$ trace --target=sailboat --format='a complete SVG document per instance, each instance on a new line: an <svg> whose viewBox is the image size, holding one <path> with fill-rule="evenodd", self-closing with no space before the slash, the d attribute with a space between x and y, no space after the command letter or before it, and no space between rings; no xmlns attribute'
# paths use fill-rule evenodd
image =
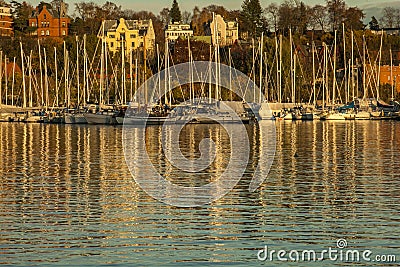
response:
<svg viewBox="0 0 400 267"><path fill-rule="evenodd" d="M84 115L83 109L81 109L81 100L80 102L81 96L80 86L79 63L79 46L78 37L76 37L76 70L77 92L77 107L74 109L67 109L65 113L64 118L66 124L84 124L88 123L86 118ZM85 86L87 81L86 78L87 65L86 44L86 36L84 36L83 48L84 54L84 78L83 83L84 81L83 92L83 97L82 97L84 104L86 99L85 94L86 90ZM67 79L69 78L66 75Z"/></svg>
<svg viewBox="0 0 400 267"><path fill-rule="evenodd" d="M100 68L100 80L99 97L100 101L98 106L94 105L88 107L87 112L83 113L84 117L89 124L117 124L116 116L117 114L113 107L107 106L104 105L103 100L104 81L105 75L104 71L107 64L106 61L107 43L106 45L104 30L104 20L103 22L102 28L101 43Z"/></svg>

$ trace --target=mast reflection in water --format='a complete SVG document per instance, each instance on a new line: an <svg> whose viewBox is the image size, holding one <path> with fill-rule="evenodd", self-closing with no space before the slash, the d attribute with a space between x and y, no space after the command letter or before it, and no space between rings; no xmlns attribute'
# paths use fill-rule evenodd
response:
<svg viewBox="0 0 400 267"><path fill-rule="evenodd" d="M263 126L247 125L250 144L250 160L244 176L235 188L224 197L206 206L195 208L177 208L160 203L147 195L134 181L125 163L122 145L122 128L118 127L0 123L0 264L39 265L54 263L65 265L93 265L110 264L143 265L172 265L177 263L203 265L210 261L231 264L258 265L257 251L267 244L286 249L322 249L335 246L336 238L347 238L350 247L372 250L376 254L399 254L400 179L399 175L400 123L388 121L348 121L342 122L276 122L276 153L271 171L262 186L252 193L247 190L259 160L261 172L267 154ZM200 185L216 179L227 165L231 150L228 135L220 125L187 125L180 137L182 153L189 158L199 157L198 143L205 137L213 139L216 145L214 162L200 174L183 175L166 160L161 144L161 127L149 127L144 138L139 136L135 142L150 141L146 147L154 166L173 182L182 185Z"/></svg>

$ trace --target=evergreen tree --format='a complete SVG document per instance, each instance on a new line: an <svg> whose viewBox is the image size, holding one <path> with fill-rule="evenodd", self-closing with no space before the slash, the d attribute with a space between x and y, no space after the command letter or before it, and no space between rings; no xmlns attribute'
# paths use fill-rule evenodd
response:
<svg viewBox="0 0 400 267"><path fill-rule="evenodd" d="M31 32L35 30L35 28L31 27L28 24L28 20L32 13L34 9L31 5L24 1L24 2L20 3L16 1L11 1L11 5L13 9L12 13L13 15L13 25L16 35L21 34L26 34Z"/></svg>
<svg viewBox="0 0 400 267"><path fill-rule="evenodd" d="M380 29L379 24L376 18L374 17L376 16L372 16L370 23L369 21L369 26L370 30L376 30L376 31Z"/></svg>
<svg viewBox="0 0 400 267"><path fill-rule="evenodd" d="M259 0L245 0L243 1L241 14L244 28L248 30L249 35L253 36L257 36L260 32L263 24L262 15L262 9Z"/></svg>
<svg viewBox="0 0 400 267"><path fill-rule="evenodd" d="M176 22L180 22L181 20L181 13L179 7L179 6L176 0L173 0L172 8L171 9L169 15L172 22L172 23Z"/></svg>

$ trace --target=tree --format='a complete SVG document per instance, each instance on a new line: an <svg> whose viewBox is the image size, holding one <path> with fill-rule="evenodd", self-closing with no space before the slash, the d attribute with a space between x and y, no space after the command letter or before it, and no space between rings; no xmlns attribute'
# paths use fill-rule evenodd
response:
<svg viewBox="0 0 400 267"><path fill-rule="evenodd" d="M38 6L39 11L40 11L42 10L45 5L47 9L51 9L52 8L51 4L41 1Z"/></svg>
<svg viewBox="0 0 400 267"><path fill-rule="evenodd" d="M385 7L382 12L381 24L385 27L390 28L397 27L399 26L397 22L400 21L400 10L393 7Z"/></svg>
<svg viewBox="0 0 400 267"><path fill-rule="evenodd" d="M122 15L122 10L121 6L117 6L115 3L107 1L104 4L101 8L101 18L106 19L117 19L121 17Z"/></svg>
<svg viewBox="0 0 400 267"><path fill-rule="evenodd" d="M79 23L83 22L83 26L86 33L91 34L97 34L101 24L101 17L98 17L99 10L101 9L98 5L93 2L82 2L78 3L75 3L75 9L76 11L79 15L82 20L83 21L77 20L73 21L71 24L71 28L74 27L79 27Z"/></svg>
<svg viewBox="0 0 400 267"><path fill-rule="evenodd" d="M176 0L173 0L172 8L171 9L169 15L172 22L172 23L176 22L180 22L182 20L182 16L180 11L179 6Z"/></svg>
<svg viewBox="0 0 400 267"><path fill-rule="evenodd" d="M93 2L82 2L78 3L75 3L75 10L83 21L87 21L89 19L94 19L96 16L96 10L98 9L98 5Z"/></svg>
<svg viewBox="0 0 400 267"><path fill-rule="evenodd" d="M342 23L345 16L346 6L344 0L327 0L327 7L329 18L331 25L332 31L337 30L340 28Z"/></svg>
<svg viewBox="0 0 400 267"><path fill-rule="evenodd" d="M292 2L286 1L279 6L278 15L279 13L278 27L280 31L284 33L288 33L290 28L292 28L292 27L295 22L295 17L294 15L295 11L295 7L294 7Z"/></svg>
<svg viewBox="0 0 400 267"><path fill-rule="evenodd" d="M182 14L182 22L186 24L190 24L192 19L192 15L191 13L187 11L183 11Z"/></svg>
<svg viewBox="0 0 400 267"><path fill-rule="evenodd" d="M279 15L279 8L277 4L275 3L271 3L270 6L269 4L265 10L265 14L267 15L267 21L269 24L274 26L274 32L276 32L277 31Z"/></svg>
<svg viewBox="0 0 400 267"><path fill-rule="evenodd" d="M354 30L361 30L365 28L365 25L363 24L363 20L365 16L362 10L356 7L349 7L345 12L344 23L346 27Z"/></svg>
<svg viewBox="0 0 400 267"><path fill-rule="evenodd" d="M242 5L242 11L241 15L244 26L243 28L246 29L249 34L249 35L254 37L258 36L261 31L263 22L262 19L262 9L259 0L244 0L243 4Z"/></svg>
<svg viewBox="0 0 400 267"><path fill-rule="evenodd" d="M68 6L69 6L68 4L63 1L65 0L52 0L50 3L51 6L53 10L57 11L60 15L61 11L62 8L63 10L63 7L66 14L68 13Z"/></svg>
<svg viewBox="0 0 400 267"><path fill-rule="evenodd" d="M370 23L369 21L369 26L370 30L374 30L376 31L380 30L379 24L376 18L374 17L376 16L372 16Z"/></svg>
<svg viewBox="0 0 400 267"><path fill-rule="evenodd" d="M163 25L167 25L169 22L169 14L170 12L168 8L163 8L160 12L159 16L159 20L161 21Z"/></svg>
<svg viewBox="0 0 400 267"><path fill-rule="evenodd" d="M329 20L326 7L321 5L315 5L315 6L311 8L311 13L310 11L311 16L310 21L313 29L318 28L322 30L326 30Z"/></svg>
<svg viewBox="0 0 400 267"><path fill-rule="evenodd" d="M29 33L35 30L35 28L29 26L28 24L28 20L32 13L34 9L31 5L26 2L25 1L21 3L14 1L11 2L11 3L14 22L13 23L14 31L18 34L20 33L25 34Z"/></svg>
<svg viewBox="0 0 400 267"><path fill-rule="evenodd" d="M304 34L306 32L308 25L310 21L310 15L309 17L310 12L310 8L307 6L302 2L298 3L299 2L296 2L297 4L294 15L295 20L293 24L294 28L293 26L294 31L300 34Z"/></svg>

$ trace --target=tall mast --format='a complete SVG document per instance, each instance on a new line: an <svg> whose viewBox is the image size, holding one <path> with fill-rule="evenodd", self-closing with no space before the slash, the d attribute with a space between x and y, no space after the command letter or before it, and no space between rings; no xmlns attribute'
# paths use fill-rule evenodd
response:
<svg viewBox="0 0 400 267"><path fill-rule="evenodd" d="M345 31L345 27L344 23L342 23L343 39L343 53L344 71L344 80L345 98L345 103L348 103L349 98L348 100L347 85L348 82L347 77L347 71L346 48Z"/></svg>
<svg viewBox="0 0 400 267"><path fill-rule="evenodd" d="M79 62L79 47L78 36L76 36L76 66L77 84L77 108L79 111L80 101L80 90L79 69L80 71Z"/></svg>
<svg viewBox="0 0 400 267"><path fill-rule="evenodd" d="M63 50L64 54L64 103L66 108L69 108L68 95L68 80L67 76L68 72L67 67L68 69L67 57L68 59L67 55L66 44L64 40L64 47L63 45L64 51Z"/></svg>
<svg viewBox="0 0 400 267"><path fill-rule="evenodd" d="M138 82L138 59L136 56L135 61L135 95L134 99L136 103L137 102L137 98Z"/></svg>
<svg viewBox="0 0 400 267"><path fill-rule="evenodd" d="M253 84L253 103L256 103L256 87L255 70L255 41L253 37L252 40L252 64Z"/></svg>
<svg viewBox="0 0 400 267"><path fill-rule="evenodd" d="M160 104L162 104L161 101L161 85L160 68L160 58L159 47L157 43L156 47L157 53L157 66L158 78L157 76L158 80L158 97L160 101Z"/></svg>
<svg viewBox="0 0 400 267"><path fill-rule="evenodd" d="M231 48L228 48L229 64L229 86L230 96L230 100L231 102L233 98L232 87L232 75L231 60L232 62L231 55Z"/></svg>
<svg viewBox="0 0 400 267"><path fill-rule="evenodd" d="M11 95L11 105L14 106L14 92L15 76L15 69L16 59L14 56L13 61L13 69L12 80Z"/></svg>
<svg viewBox="0 0 400 267"><path fill-rule="evenodd" d="M133 72L132 68L133 62L133 53L132 48L131 46L130 51L129 63L130 69L130 73L129 71L130 77L130 93L129 102L132 102L133 96ZM158 43L157 45L157 50L158 48Z"/></svg>
<svg viewBox="0 0 400 267"><path fill-rule="evenodd" d="M211 87L212 81L212 44L210 44L209 59L209 101L210 105L212 101L212 85Z"/></svg>
<svg viewBox="0 0 400 267"><path fill-rule="evenodd" d="M351 31L351 67L350 65L351 73L351 80L352 94L353 102L355 98L354 79L354 40L353 31Z"/></svg>
<svg viewBox="0 0 400 267"><path fill-rule="evenodd" d="M366 83L366 48L365 35L363 35L363 99L364 101L367 96Z"/></svg>
<svg viewBox="0 0 400 267"><path fill-rule="evenodd" d="M264 52L265 64L265 84L264 86L265 88L264 92L265 96L264 98L267 102L269 99L268 81L269 83L268 78L268 65L267 54L268 53Z"/></svg>
<svg viewBox="0 0 400 267"><path fill-rule="evenodd" d="M102 98L102 102L100 103L104 104L104 93L106 92L107 94L107 105L111 104L110 103L109 99L110 95L109 83L108 68L108 52L107 48L106 37L103 30L103 36L104 42L103 40L104 52L103 59L104 61L103 66L104 64L103 77L103 85Z"/></svg>
<svg viewBox="0 0 400 267"><path fill-rule="evenodd" d="M56 101L56 105L58 108L59 104L59 98L58 93L59 95L58 80L58 75L57 58L57 51L55 46L54 48L54 55L55 71L55 85Z"/></svg>
<svg viewBox="0 0 400 267"><path fill-rule="evenodd" d="M393 74L393 66L392 51L390 47L390 72L391 88L391 98L392 102L394 99L394 84L393 79L394 81Z"/></svg>
<svg viewBox="0 0 400 267"><path fill-rule="evenodd" d="M260 48L260 72L259 76L260 74L259 93L259 103L262 103L263 101L262 86L262 82L263 64L263 31L261 35Z"/></svg>
<svg viewBox="0 0 400 267"><path fill-rule="evenodd" d="M329 59L328 58L328 47L325 42L325 51L324 49L325 55L325 62L324 60L325 66L325 93L324 91L325 100L324 100L326 104L329 104L328 99L329 101L329 88L328 83L329 79L328 64Z"/></svg>
<svg viewBox="0 0 400 267"><path fill-rule="evenodd" d="M100 65L100 79L99 98L99 105L101 109L101 107L103 103L103 96L104 78L104 55L105 51L104 46L105 46L104 35L104 22L103 20L102 26L101 45Z"/></svg>
<svg viewBox="0 0 400 267"><path fill-rule="evenodd" d="M170 64L169 51L168 52L167 64L168 74L168 83L169 99L169 105L172 106L172 98L171 81L171 76L169 68L170 68Z"/></svg>
<svg viewBox="0 0 400 267"><path fill-rule="evenodd" d="M29 107L32 107L33 105L32 84L32 52L33 52L31 49L29 58L28 61L29 68L28 66L29 83Z"/></svg>
<svg viewBox="0 0 400 267"><path fill-rule="evenodd" d="M377 84L377 100L379 100L379 96L380 82L380 74L381 62L382 50L383 34L383 29L381 33L381 38L379 54L378 68L377 81L378 81Z"/></svg>
<svg viewBox="0 0 400 267"><path fill-rule="evenodd" d="M195 91L193 81L194 83L194 72L193 59L193 55L191 51L190 55L192 56L190 56L191 64L190 62L191 66L190 64L191 68L191 78L190 76L191 80L192 87L193 93L192 91L193 100L195 97Z"/></svg>
<svg viewBox="0 0 400 267"><path fill-rule="evenodd" d="M315 74L315 44L313 40L312 42L312 64L313 80L313 105L315 108L316 104L316 88L315 81L316 83Z"/></svg>
<svg viewBox="0 0 400 267"><path fill-rule="evenodd" d="M8 105L8 75L7 71L8 73L8 67L7 69L8 64L7 63L7 58L5 54L4 60L5 64L4 62L5 68L5 105Z"/></svg>
<svg viewBox="0 0 400 267"><path fill-rule="evenodd" d="M323 65L324 63L323 72L323 78L322 97L322 108L323 112L325 108L325 96L326 78L326 74L327 70L326 69L327 63L326 52L327 48L325 42L322 43L323 47Z"/></svg>
<svg viewBox="0 0 400 267"><path fill-rule="evenodd" d="M168 63L168 40L166 37L165 41L164 62L165 60L164 77L164 103L169 105L168 100L167 92L169 91L168 88L168 78L169 74L168 71L169 66Z"/></svg>
<svg viewBox="0 0 400 267"><path fill-rule="evenodd" d="M44 104L44 89L43 84L42 69L42 65L41 50L40 41L38 38L38 45L39 61L40 78L41 97L41 106L45 105Z"/></svg>
<svg viewBox="0 0 400 267"><path fill-rule="evenodd" d="M335 30L334 41L334 48L333 65L333 73L332 90L332 103L335 107L336 101L336 58L337 34L337 30Z"/></svg>
<svg viewBox="0 0 400 267"><path fill-rule="evenodd" d="M146 39L146 35L144 35L143 38L143 56L144 72L143 79L145 94L145 102L147 105L149 101L148 96L148 90L146 81L147 73L147 54ZM150 100L151 102L151 99Z"/></svg>
<svg viewBox="0 0 400 267"><path fill-rule="evenodd" d="M279 43L280 47L279 56L279 99L280 101L278 102L282 102L282 34L279 35L280 39Z"/></svg>
<svg viewBox="0 0 400 267"><path fill-rule="evenodd" d="M126 102L126 98L125 81L125 41L122 37L121 61L122 65L121 63L121 82L122 82L121 89L121 104L125 104Z"/></svg>
<svg viewBox="0 0 400 267"><path fill-rule="evenodd" d="M83 39L83 44L84 60L83 64L84 62L83 81L83 104L85 107L86 103L86 94L89 94L87 88L88 84L87 83L87 59L86 42L86 34L84 34Z"/></svg>
<svg viewBox="0 0 400 267"><path fill-rule="evenodd" d="M69 77L70 62L69 61L69 52L67 49L66 54L66 82L67 98L68 108L70 107L71 103L71 95Z"/></svg>
<svg viewBox="0 0 400 267"><path fill-rule="evenodd" d="M278 51L278 44L277 37L275 34L275 51L276 67L276 83L277 87L278 101L280 104L281 100L280 90L279 83L279 68Z"/></svg>
<svg viewBox="0 0 400 267"><path fill-rule="evenodd" d="M215 43L214 48L216 66L215 71L215 80L216 84L215 91L215 98L218 102L218 40L218 34L217 29L218 31L217 22L215 18L215 13L213 12L214 30L214 39Z"/></svg>
<svg viewBox="0 0 400 267"><path fill-rule="evenodd" d="M290 72L291 90L291 98L292 96L291 102L294 103L295 103L294 88L294 79L293 58L293 54L292 37L292 32L290 27L289 30L289 36L290 54Z"/></svg>
<svg viewBox="0 0 400 267"><path fill-rule="evenodd" d="M191 54L190 45L190 41L189 36L187 40L188 42L188 55L189 67L188 71L189 79L189 99L191 104L192 102L192 83L191 79L192 75L191 74L192 71L191 66L192 68L191 63Z"/></svg>
<svg viewBox="0 0 400 267"><path fill-rule="evenodd" d="M26 108L26 91L25 74L24 57L23 49L22 44L22 42L20 42L21 57L22 67L22 71L23 93L23 108Z"/></svg>
<svg viewBox="0 0 400 267"><path fill-rule="evenodd" d="M28 58L28 79L29 83L28 88L29 93L28 94L28 102L29 102L28 106L31 108L33 106L32 103L32 49L31 51Z"/></svg>
<svg viewBox="0 0 400 267"><path fill-rule="evenodd" d="M296 103L296 61L297 57L296 54L296 50L293 54L293 103Z"/></svg>
<svg viewBox="0 0 400 267"><path fill-rule="evenodd" d="M45 63L44 61L45 66L44 64L45 70L45 88L46 90L45 89L46 97L46 111L48 110L49 102L49 89L48 85L47 68L47 59L46 50L44 47L44 59Z"/></svg>

